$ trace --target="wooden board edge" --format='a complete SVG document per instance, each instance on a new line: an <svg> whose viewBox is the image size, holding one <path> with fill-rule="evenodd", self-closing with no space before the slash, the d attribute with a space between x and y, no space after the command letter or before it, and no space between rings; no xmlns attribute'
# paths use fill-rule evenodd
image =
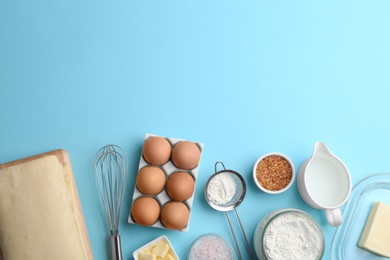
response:
<svg viewBox="0 0 390 260"><path fill-rule="evenodd" d="M54 155L58 158L59 162L63 164L69 162L69 156L66 150L64 149L58 149L56 150L55 150L39 154L20 159L19 159L1 164L0 165L0 169L3 169L16 165L26 162L34 160L48 156Z"/></svg>
<svg viewBox="0 0 390 260"><path fill-rule="evenodd" d="M71 185L68 185L68 188L71 193L74 197L78 205L76 206L78 207L77 212L79 216L79 220L81 225L83 238L83 241L85 248L87 256L87 259L90 260L94 259L92 250L88 233L84 215L81 204L76 183L73 172L71 164L68 153L61 153L60 155L62 159L63 163L62 163L64 171L65 171L69 174L65 175L70 179L68 179L71 183ZM60 162L62 161L59 158Z"/></svg>

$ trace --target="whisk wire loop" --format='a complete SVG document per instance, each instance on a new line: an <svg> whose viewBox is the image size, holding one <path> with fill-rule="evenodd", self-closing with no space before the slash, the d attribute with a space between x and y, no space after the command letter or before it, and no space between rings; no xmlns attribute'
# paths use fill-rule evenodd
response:
<svg viewBox="0 0 390 260"><path fill-rule="evenodd" d="M127 172L127 164L128 158L126 152L118 146L109 144L101 148L96 154L94 163L95 175L98 188L107 218L108 223L111 235L118 235L119 222L121 205L122 205L124 191Z"/></svg>

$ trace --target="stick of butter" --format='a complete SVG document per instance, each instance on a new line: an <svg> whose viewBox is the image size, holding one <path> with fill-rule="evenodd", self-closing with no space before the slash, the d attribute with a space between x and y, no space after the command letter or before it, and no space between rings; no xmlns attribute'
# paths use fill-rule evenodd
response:
<svg viewBox="0 0 390 260"><path fill-rule="evenodd" d="M167 243L163 242L157 242L159 243L155 244L150 248L146 250L139 253L138 255L138 259L141 260L176 260L175 256L174 258L170 247Z"/></svg>
<svg viewBox="0 0 390 260"><path fill-rule="evenodd" d="M375 202L372 208L365 226L358 245L362 248L375 254L386 257L390 258L390 206L382 202Z"/></svg>
<svg viewBox="0 0 390 260"><path fill-rule="evenodd" d="M139 255L139 259L142 260L156 260L156 255L146 252L141 253Z"/></svg>
<svg viewBox="0 0 390 260"><path fill-rule="evenodd" d="M165 243L161 242L154 246L153 250L152 248L152 253L159 257L163 259L165 257L169 250L169 245L168 245Z"/></svg>

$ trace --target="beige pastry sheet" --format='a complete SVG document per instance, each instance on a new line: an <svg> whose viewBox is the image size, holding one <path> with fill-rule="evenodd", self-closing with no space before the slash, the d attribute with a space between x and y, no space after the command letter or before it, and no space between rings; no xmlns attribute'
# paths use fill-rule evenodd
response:
<svg viewBox="0 0 390 260"><path fill-rule="evenodd" d="M93 259L88 237L68 154L64 149L55 151L0 165L0 249L5 260L36 259L54 259L58 260L81 259Z"/></svg>

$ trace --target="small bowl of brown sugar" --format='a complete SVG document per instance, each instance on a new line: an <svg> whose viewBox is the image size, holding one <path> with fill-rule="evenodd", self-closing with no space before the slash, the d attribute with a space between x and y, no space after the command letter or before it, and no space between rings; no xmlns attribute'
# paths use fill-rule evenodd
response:
<svg viewBox="0 0 390 260"><path fill-rule="evenodd" d="M259 188L263 191L267 193L274 194L278 194L283 192L287 190L292 184L295 178L295 169L294 165L290 159L286 155L276 152L272 152L264 155L259 158L256 162L253 168L253 175L254 181Z"/></svg>

